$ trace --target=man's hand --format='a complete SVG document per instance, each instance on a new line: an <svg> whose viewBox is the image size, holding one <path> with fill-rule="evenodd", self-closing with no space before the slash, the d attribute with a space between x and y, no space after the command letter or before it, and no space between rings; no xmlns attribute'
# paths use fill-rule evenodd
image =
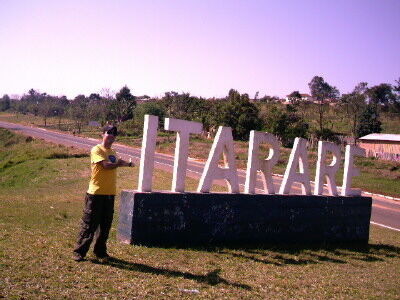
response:
<svg viewBox="0 0 400 300"><path fill-rule="evenodd" d="M129 162L124 160L121 158L119 158L117 164L118 162L118 166L132 167L136 165L132 162L132 158L129 159Z"/></svg>

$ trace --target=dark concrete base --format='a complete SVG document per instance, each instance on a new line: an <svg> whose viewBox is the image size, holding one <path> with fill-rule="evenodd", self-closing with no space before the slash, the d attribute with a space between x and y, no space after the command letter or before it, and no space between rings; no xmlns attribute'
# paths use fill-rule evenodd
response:
<svg viewBox="0 0 400 300"><path fill-rule="evenodd" d="M123 242L150 246L155 245L183 245L187 246L196 245L207 246L211 244L233 245L284 243L336 243L349 242L368 243L372 199L368 197L343 197L288 195L256 195L213 193L207 194L158 192L146 193L124 190L121 195L118 231L118 238Z"/></svg>

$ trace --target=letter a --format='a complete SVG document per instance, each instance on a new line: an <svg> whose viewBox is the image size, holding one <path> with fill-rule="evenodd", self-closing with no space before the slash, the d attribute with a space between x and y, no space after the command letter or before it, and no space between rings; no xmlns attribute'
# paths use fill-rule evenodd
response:
<svg viewBox="0 0 400 300"><path fill-rule="evenodd" d="M220 126L217 133L214 141L206 164L198 186L198 192L206 193L210 191L213 181L217 179L225 179L228 185L229 192L234 193L239 193L239 188L237 171L236 167L232 132L231 128ZM221 169L218 165L218 161L223 153L224 163L225 167Z"/></svg>
<svg viewBox="0 0 400 300"><path fill-rule="evenodd" d="M279 194L289 194L291 187L294 182L298 182L302 184L302 194L311 195L311 190L310 179L308 163L307 158L307 151L306 146L307 140L300 138L296 137L292 151L290 155L289 160L279 192ZM296 172L298 165L300 172Z"/></svg>

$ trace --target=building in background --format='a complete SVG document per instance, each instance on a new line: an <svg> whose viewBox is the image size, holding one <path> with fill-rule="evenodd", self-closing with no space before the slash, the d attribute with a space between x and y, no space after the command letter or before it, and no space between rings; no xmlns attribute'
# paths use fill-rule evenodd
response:
<svg viewBox="0 0 400 300"><path fill-rule="evenodd" d="M301 98L300 101L305 102L314 102L314 100L311 95L304 93L306 94L300 94ZM284 103L287 104L291 103L290 95L287 95L285 98L285 99Z"/></svg>
<svg viewBox="0 0 400 300"><path fill-rule="evenodd" d="M359 145L362 148L366 150L367 158L372 156L381 159L397 161L400 161L400 134L384 134L374 133L362 137L358 139Z"/></svg>

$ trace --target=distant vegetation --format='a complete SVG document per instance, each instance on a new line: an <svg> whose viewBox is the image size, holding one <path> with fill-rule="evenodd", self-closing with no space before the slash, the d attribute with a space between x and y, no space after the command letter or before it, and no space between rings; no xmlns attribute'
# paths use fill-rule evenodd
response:
<svg viewBox="0 0 400 300"><path fill-rule="evenodd" d="M127 86L122 87L116 94L105 89L99 94L93 93L88 96L78 95L74 99L52 96L33 89L18 99L11 99L7 94L0 98L0 111L8 111L20 114L30 114L41 117L45 127L49 118L58 118L60 128L63 119L73 120L73 131L78 133L91 121L96 121L100 124L111 123L118 124L124 136L141 136L144 114L159 115L161 126L165 117L169 117L197 121L204 124L205 135L212 136L219 125L232 127L234 140L247 140L250 130L262 130L271 132L278 136L284 146L290 147L295 137L308 138L313 146L318 139L339 142L347 141L374 132L400 133L400 79L393 84L384 83L370 87L364 82L359 83L351 93L341 95L337 88L328 84L322 77L316 76L309 83L311 100L304 100L298 91L292 91L285 100L269 96L259 97L258 91L252 99L248 94L241 94L232 88L226 97L209 99L193 96L188 93L166 92L162 98L151 98L147 96L134 96Z"/></svg>

